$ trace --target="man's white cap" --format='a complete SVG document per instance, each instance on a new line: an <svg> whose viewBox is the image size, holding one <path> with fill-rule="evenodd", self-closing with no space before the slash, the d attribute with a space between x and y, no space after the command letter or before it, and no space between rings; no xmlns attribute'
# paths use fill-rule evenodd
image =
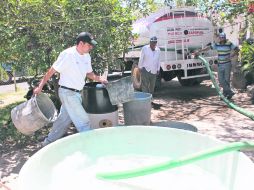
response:
<svg viewBox="0 0 254 190"><path fill-rule="evenodd" d="M219 37L222 38L226 38L226 34L224 32L220 32L222 33L219 33Z"/></svg>
<svg viewBox="0 0 254 190"><path fill-rule="evenodd" d="M150 42L157 42L157 38L158 37L154 36L150 38Z"/></svg>

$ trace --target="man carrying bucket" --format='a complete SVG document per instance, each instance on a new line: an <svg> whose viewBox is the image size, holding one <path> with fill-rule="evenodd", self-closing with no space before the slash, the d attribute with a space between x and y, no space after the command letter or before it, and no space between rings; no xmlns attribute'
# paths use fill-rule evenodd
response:
<svg viewBox="0 0 254 190"><path fill-rule="evenodd" d="M60 73L59 85L59 89L58 91L61 102L62 103L59 114L53 125L52 129L42 144L44 146L60 138L65 134L67 130L72 121L78 132L82 132L90 130L90 122L87 114L82 105L81 91L85 85L85 81L86 77L93 80L106 84L109 81L99 76L95 75L92 69L91 62L91 58L89 53L97 43L93 38L91 34L87 32L82 32L77 36L76 41L76 45L65 50L61 52L56 61L44 76L40 83L38 87L34 89L34 95L40 94L44 85L52 76L56 72Z"/></svg>
<svg viewBox="0 0 254 190"><path fill-rule="evenodd" d="M156 81L156 77L159 73L160 69L160 64L159 60L160 54L160 50L157 46L157 37L155 36L151 38L150 39L150 44L145 46L142 48L140 57L138 65L139 68L141 73L141 88L142 92L146 92L152 94L154 93L154 90Z"/></svg>

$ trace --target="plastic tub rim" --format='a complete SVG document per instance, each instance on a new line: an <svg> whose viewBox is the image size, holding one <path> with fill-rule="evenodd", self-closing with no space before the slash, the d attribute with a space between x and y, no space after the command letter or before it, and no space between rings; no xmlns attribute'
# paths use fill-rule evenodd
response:
<svg viewBox="0 0 254 190"><path fill-rule="evenodd" d="M88 136L92 133L94 132L103 133L104 130L121 130L122 127L124 128L128 127L126 128L154 128L154 129L158 127L161 129L159 130L173 130L171 131L177 130L184 131L181 129L169 128L165 128L158 126L149 126L139 125L135 125L133 126L127 126L116 127L102 128L96 129L82 133L77 133L60 139L48 145L42 149L37 152L29 158L30 162L38 158L36 157L41 157L47 150L52 148L55 146L59 146L62 142L69 141L69 139L74 138L75 138L78 136ZM210 136L206 134L197 133L190 131L185 130L185 133L192 133L196 135L194 136L199 136L208 138L215 142L226 144L227 142L220 140L213 136ZM20 182L22 185L22 173L26 173L28 172L27 169L29 166L28 162L26 162L21 169L19 173L18 184L18 186ZM244 160L244 162L248 162L249 165L250 163L253 167L254 169L254 164L249 157L245 154L239 151L238 153Z"/></svg>
<svg viewBox="0 0 254 190"><path fill-rule="evenodd" d="M147 100L152 98L152 94L144 92L134 92L134 100L131 101L142 100ZM147 96L145 97L136 97L137 94L143 94Z"/></svg>

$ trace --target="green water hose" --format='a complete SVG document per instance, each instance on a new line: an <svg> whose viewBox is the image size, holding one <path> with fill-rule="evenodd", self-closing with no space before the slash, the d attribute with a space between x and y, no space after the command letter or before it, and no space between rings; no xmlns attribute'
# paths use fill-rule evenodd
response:
<svg viewBox="0 0 254 190"><path fill-rule="evenodd" d="M212 72L208 62L201 56L197 57L204 63L208 72L208 73L210 76L212 82L215 87L215 88L219 95L223 100L229 107L246 116L253 120L254 120L254 113L253 113L242 108L234 104L227 99L222 93L214 77L213 72Z"/></svg>
<svg viewBox="0 0 254 190"><path fill-rule="evenodd" d="M170 160L166 162L153 165L145 167L129 170L113 172L103 173L99 173L95 176L100 179L113 180L117 180L130 178L142 176L147 175L177 167L183 166L194 162L212 157L232 151L240 150L245 149L253 149L254 147L254 142L233 142L235 143L231 143L224 145L220 145L219 147L211 148L207 150L196 153L189 155L176 159Z"/></svg>

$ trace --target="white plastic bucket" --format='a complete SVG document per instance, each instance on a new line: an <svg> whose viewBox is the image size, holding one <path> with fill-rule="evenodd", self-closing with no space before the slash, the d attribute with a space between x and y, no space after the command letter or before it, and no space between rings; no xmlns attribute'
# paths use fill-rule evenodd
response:
<svg viewBox="0 0 254 190"><path fill-rule="evenodd" d="M163 190L167 189L188 190L192 189L199 190L209 190L215 186L214 181L221 184L222 188L215 188L211 190L253 190L254 164L248 157L239 151L231 152L180 167L140 177L118 180L102 180L96 178L96 174L100 172L111 171L116 171L136 168L151 164L150 161L159 163L166 160L177 158L221 145L226 143L204 135L185 130L170 128L151 126L129 126L127 127L112 127L92 130L88 132L75 134L56 141L45 147L33 155L24 165L19 173L18 184L19 190L54 190L58 189L65 190L73 189L78 190L88 189L95 190L142 190L146 189ZM200 178L195 178L197 174L194 172L200 172ZM135 158L141 158L137 163ZM186 176L181 175L184 171ZM194 168L197 170L188 170Z"/></svg>
<svg viewBox="0 0 254 190"><path fill-rule="evenodd" d="M11 110L11 115L12 121L19 132L26 135L30 135L32 134L39 129L50 123L54 121L57 115L57 110L51 100L46 94L41 93L38 95L33 97L29 100L17 106Z"/></svg>

